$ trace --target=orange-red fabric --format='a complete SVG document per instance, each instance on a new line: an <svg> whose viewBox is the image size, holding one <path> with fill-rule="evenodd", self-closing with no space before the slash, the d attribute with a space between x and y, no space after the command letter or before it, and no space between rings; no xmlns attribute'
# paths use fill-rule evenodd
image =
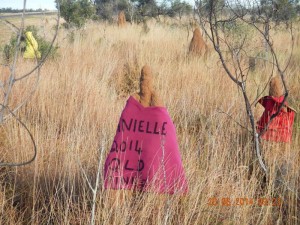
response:
<svg viewBox="0 0 300 225"><path fill-rule="evenodd" d="M260 137L268 141L281 142L291 142L292 138L292 130L295 116L295 112L285 104L287 107L287 112L283 111L283 109L279 112L278 116L275 117L269 125L267 131ZM270 120L270 117L275 113L276 113L280 105L284 98L284 96L278 97L269 96L265 96L258 101L265 109L265 110L260 119L257 123L257 131L258 133L262 132Z"/></svg>

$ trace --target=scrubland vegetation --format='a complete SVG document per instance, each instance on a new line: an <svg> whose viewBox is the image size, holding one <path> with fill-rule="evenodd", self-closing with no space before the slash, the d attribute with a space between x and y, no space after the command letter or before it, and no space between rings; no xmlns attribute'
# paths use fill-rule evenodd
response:
<svg viewBox="0 0 300 225"><path fill-rule="evenodd" d="M59 47L57 56L50 60L42 67L40 80L36 91L28 103L18 111L18 115L31 131L38 147L37 159L30 165L14 168L1 168L0 211L0 224L89 224L92 205L92 194L85 175L94 186L99 159L102 165L106 155L110 149L121 111L129 95L137 91L141 67L146 64L152 67L156 89L164 102L176 127L183 162L189 185L189 193L184 196L166 196L150 193L137 194L133 196L114 198L102 188L102 179L97 195L95 217L95 224L284 224L300 224L300 218L298 180L294 189L281 199L287 210L275 201L282 197L274 192L273 181L268 181L263 190L258 167L255 163L253 174L249 173L249 165L253 163L251 135L234 121L249 126L241 94L225 73L217 56L212 50L205 58L187 54L194 27L171 20L157 22L153 20L143 25L134 24L121 28L114 24L96 22L87 24L85 29L71 32L63 28L59 30L57 43ZM22 162L32 156L32 144L25 130L12 117L2 125L0 143L2 161ZM294 108L300 110L300 79L299 70L300 48L296 38L296 44L286 78L290 92L289 101ZM295 165L299 160L300 138L300 120L297 114L293 131L293 141L290 145L263 143L263 156L273 155L273 160L278 160L277 155L286 148L294 154ZM253 102L258 92L264 89L268 79L267 74L271 67L259 65L249 74L247 90ZM287 60L287 49L290 43L287 32L283 27L272 32L281 60ZM36 81L34 77L30 77L15 88L9 105L13 108L32 90L30 84ZM17 74L22 74L33 67L33 62L23 60L20 56L17 68ZM298 179L299 167L295 166L289 173L294 174ZM48 37L53 33L51 22L46 26ZM257 107L256 120L262 111ZM272 160L268 160L268 166L272 168ZM296 24L296 35L300 26ZM232 115L232 119L222 112ZM262 198L270 201L262 203ZM241 204L241 198L247 199ZM269 93L266 88L264 94ZM206 39L209 48L212 48Z"/></svg>

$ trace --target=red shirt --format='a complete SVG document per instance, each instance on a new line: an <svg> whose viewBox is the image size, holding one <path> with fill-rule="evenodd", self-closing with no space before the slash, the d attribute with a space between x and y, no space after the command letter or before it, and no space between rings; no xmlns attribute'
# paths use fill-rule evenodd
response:
<svg viewBox="0 0 300 225"><path fill-rule="evenodd" d="M294 120L295 115L295 111L290 108L285 104L287 107L287 112L283 111L283 106L279 113L272 121L269 125L267 131L260 138L270 141L279 142L291 142L292 136L292 131ZM258 101L265 109L265 110L260 119L257 123L257 131L258 133L262 132L270 120L271 116L276 113L280 105L284 98L284 96L278 97L269 96L265 96Z"/></svg>

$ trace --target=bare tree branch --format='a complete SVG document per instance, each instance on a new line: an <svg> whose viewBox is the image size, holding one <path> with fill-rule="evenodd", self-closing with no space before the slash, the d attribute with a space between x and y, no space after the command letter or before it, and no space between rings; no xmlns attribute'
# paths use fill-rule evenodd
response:
<svg viewBox="0 0 300 225"><path fill-rule="evenodd" d="M226 112L225 112L222 110L218 108L218 112L226 115L238 125L242 128L246 130L250 133L252 133L252 131L247 128L247 127L243 125L239 122L233 118L233 116L229 114Z"/></svg>
<svg viewBox="0 0 300 225"><path fill-rule="evenodd" d="M14 33L18 34L20 31L20 29L12 23L7 20L3 20L0 15L0 20L14 32Z"/></svg>
<svg viewBox="0 0 300 225"><path fill-rule="evenodd" d="M58 33L60 17L60 11L58 10L57 18L56 29L55 33L51 42L50 47L44 57L38 62L36 67L35 67L29 72L23 75L18 78L15 78L15 81L19 81L27 77L44 64L52 49Z"/></svg>
<svg viewBox="0 0 300 225"><path fill-rule="evenodd" d="M19 28L14 25L8 21L4 21L12 28L18 31L17 41L15 49L13 63L10 67L10 72L8 80L0 85L4 96L3 103L0 103L1 108L0 111L0 123L3 123L5 119L9 116L14 117L26 130L29 135L34 147L34 153L33 157L29 160L25 162L17 163L0 163L0 166L21 166L26 165L34 161L36 157L37 153L37 148L33 136L29 130L26 126L15 114L17 110L21 108L25 104L26 104L36 90L39 80L41 67L45 62L49 55L52 49L57 36L59 24L60 15L59 4L59 0L57 3L58 7L57 20L56 30L53 38L49 48L44 57L40 60L38 60L37 53L38 53L36 49L34 49L35 53L35 58L37 65L28 73L16 79L16 72L17 62L19 57L21 38L23 34L24 30L25 17L26 7L26 0L23 0L23 10L21 20L21 27ZM36 80L32 88L27 97L24 98L14 109L10 109L9 104L12 93L13 88L16 82L25 79L35 72L37 72ZM27 39L27 42L31 42L31 40Z"/></svg>
<svg viewBox="0 0 300 225"><path fill-rule="evenodd" d="M0 166L7 166L11 167L22 166L29 164L35 160L37 153L37 149L36 144L34 140L33 136L25 124L6 106L0 103L0 105L4 108L9 111L9 112L24 128L27 132L30 137L31 141L33 145L34 150L34 154L33 154L32 158L25 162L17 163L8 163L2 162L1 161Z"/></svg>
<svg viewBox="0 0 300 225"><path fill-rule="evenodd" d="M29 100L35 92L37 88L40 75L40 69L47 59L52 49L58 33L60 17L59 2L58 3L58 10L57 17L56 28L55 33L50 44L50 46L48 50L42 59L38 61L37 54L36 50L35 52L37 63L37 65L29 72L24 75L20 76L19 78L15 78L15 76L13 76L12 84L13 86L15 82L23 80L23 79L28 77L34 73L36 70L37 72L37 74L36 81L30 92L26 98L24 98L24 100L20 102L20 104L16 106L13 110L14 114L18 110L29 101ZM9 113L7 116L3 116L3 120L7 119L8 115L9 117L10 115ZM6 91L5 95L7 96L8 94ZM18 46L16 50L19 49Z"/></svg>
<svg viewBox="0 0 300 225"><path fill-rule="evenodd" d="M23 32L24 26L24 22L26 6L26 0L24 0L23 3L23 7L22 18L21 27L19 31L18 40L17 38L17 43L14 56L14 60L13 65L11 69L11 73L9 79L8 87L6 92L5 93L4 102L2 107L0 111L0 123L3 122L3 111L6 107L8 104L9 99L12 88L14 84L15 74L16 70L16 66L18 57L19 49L21 38Z"/></svg>

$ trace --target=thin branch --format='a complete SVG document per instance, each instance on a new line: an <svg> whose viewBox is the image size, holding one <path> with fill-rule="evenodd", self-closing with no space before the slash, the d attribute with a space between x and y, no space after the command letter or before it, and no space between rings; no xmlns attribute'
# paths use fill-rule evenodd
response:
<svg viewBox="0 0 300 225"><path fill-rule="evenodd" d="M252 134L253 132L247 128L247 127L243 125L239 122L234 119L231 115L226 112L225 112L218 108L217 111L218 109L218 113L221 113L226 115L233 121L242 128L246 130L250 133Z"/></svg>
<svg viewBox="0 0 300 225"><path fill-rule="evenodd" d="M0 123L3 122L3 112L4 108L8 105L10 94L12 90L12 88L14 84L16 68L17 60L18 58L19 48L24 27L24 21L26 6L26 0L24 0L23 3L23 10L22 15L21 28L20 28L16 46L13 65L11 69L11 74L10 74L8 86L4 100L3 106L2 107L0 111Z"/></svg>
<svg viewBox="0 0 300 225"><path fill-rule="evenodd" d="M257 105L259 98L260 100L259 96L261 96L261 95L267 88L268 87L273 75L273 70L268 79L268 81L265 85L263 89L260 93L258 93L256 98L251 104L252 107L253 105L256 106L256 103Z"/></svg>
<svg viewBox="0 0 300 225"><path fill-rule="evenodd" d="M284 79L284 72L281 70L279 61L276 54L272 44L270 41L271 40L267 37L266 36L263 31L258 28L254 23L250 23L250 22L241 17L242 21L243 21L248 24L253 26L264 38L270 50L272 55L275 62L276 67L280 75L283 85L285 91L284 98L279 107L275 113L271 115L270 119L267 124L262 131L258 134L258 138L260 138L267 130L269 126L275 117L278 116L281 110L285 103L288 96L288 91L287 86ZM235 11L233 10L232 9L233 13L234 13L237 15Z"/></svg>
<svg viewBox="0 0 300 225"><path fill-rule="evenodd" d="M217 28L215 24L214 22L213 24L213 15L214 15L214 21L216 21L216 15L213 13L214 7L212 3L209 15L209 24L212 37L212 41L214 48L218 54L224 69L231 79L233 81L239 86L241 86L241 82L239 81L235 78L234 77L227 66L227 65L223 57L223 55L220 49L220 47L219 42L220 42L218 33L217 32Z"/></svg>
<svg viewBox="0 0 300 225"><path fill-rule="evenodd" d="M25 129L30 137L33 144L34 149L34 153L33 157L29 160L25 162L17 163L0 163L0 166L8 166L12 167L17 166L21 166L29 164L35 160L37 153L37 148L33 136L27 127L15 114L18 109L26 103L35 91L38 83L40 72L40 68L47 58L52 48L58 32L58 28L60 15L59 6L59 1L58 4L58 11L57 28L53 39L49 49L44 58L39 62L37 60L37 65L32 71L25 75L19 78L15 79L17 61L18 59L20 45L21 41L21 37L23 33L26 7L26 0L23 0L23 9L21 21L21 25L20 29L15 26L10 22L6 21L8 23L19 31L17 42L14 55L14 59L13 64L10 69L10 74L7 86L7 90L3 87L7 85L3 85L2 84L4 92L4 100L3 104L0 104L1 108L0 113L0 123L3 123L4 119L6 119L6 116L4 116L4 110L8 111L10 115L14 117ZM36 82L33 89L25 100L18 105L13 111L8 107L9 101L10 96L15 82L27 77L35 71L37 69L37 77ZM35 56L36 55L36 49L35 51Z"/></svg>
<svg viewBox="0 0 300 225"><path fill-rule="evenodd" d="M229 51L231 48L232 60L237 62L237 69L235 65L236 79L227 66L227 63L224 58L223 53L220 46L220 35L218 29L218 22L216 13L216 9L214 3L216 4L216 1L212 1L212 4L210 4L209 15L209 26L211 34L211 38L210 39L213 45L215 50L218 54L223 66L227 74L233 82L235 82L243 94L246 111L251 124L254 146L259 163L261 168L267 173L267 169L264 163L261 155L260 148L259 137L256 131L256 126L250 102L246 92L246 77L243 77L244 73L241 65L240 58L233 56L233 52L231 47L227 42L227 46L229 46ZM244 47L245 40L244 39L239 47L240 48ZM235 13L235 18L239 18L242 16ZM202 21L201 19L200 17L200 21ZM226 45L226 40L225 43Z"/></svg>
<svg viewBox="0 0 300 225"><path fill-rule="evenodd" d="M29 164L35 160L37 153L37 149L36 144L34 140L33 136L25 124L6 106L0 103L1 106L7 110L8 110L11 115L24 127L30 137L31 141L33 145L34 150L34 154L30 160L24 162L18 163L8 163L2 162L1 161L0 166L7 166L11 167L22 166Z"/></svg>
<svg viewBox="0 0 300 225"><path fill-rule="evenodd" d="M13 79L15 80L13 81L19 81L27 77L32 73L38 68L42 66L45 62L52 49L58 33L60 17L59 2L58 0L58 8L57 19L56 30L53 38L51 42L50 47L44 57L38 62L37 66L32 69L32 70L24 75L21 76L21 77Z"/></svg>
<svg viewBox="0 0 300 225"><path fill-rule="evenodd" d="M14 33L18 34L19 31L20 33L20 29L12 23L7 20L3 20L0 15L0 20L14 32Z"/></svg>
<svg viewBox="0 0 300 225"><path fill-rule="evenodd" d="M293 28L291 24L290 29L291 39L292 43L291 52L289 56L289 58L285 68L283 69L283 73L286 71L290 63L292 58L292 54L294 50L294 44L295 46L294 39Z"/></svg>
<svg viewBox="0 0 300 225"><path fill-rule="evenodd" d="M37 89L40 76L40 69L42 68L38 68L37 70L37 74L35 83L27 97L23 99L21 103L14 108L13 111L15 113L24 105L26 104L33 95ZM4 120L8 118L10 114L3 116Z"/></svg>
<svg viewBox="0 0 300 225"><path fill-rule="evenodd" d="M25 99L17 106L13 109L13 112L16 113L16 111L20 109L22 106L26 104L35 92L37 88L40 75L40 73L41 67L48 57L52 49L57 36L58 32L60 18L59 1L58 4L58 8L57 21L55 33L52 40L49 48L45 55L41 61L37 61L37 64L30 72L18 78L14 78L13 81L12 86L17 81L19 81L29 76L35 72L36 71L37 71L37 75L35 84L32 89L31 91ZM9 113L7 116L1 115L3 116L3 120L7 119L8 115L9 117L10 115ZM35 52L36 57L37 55L36 49ZM7 95L9 94L5 93L7 97ZM37 57L34 58L37 60Z"/></svg>
<svg viewBox="0 0 300 225"><path fill-rule="evenodd" d="M260 136L257 134L256 129L256 125L254 119L253 113L252 112L250 103L245 89L245 85L242 86L242 91L248 116L249 119L251 124L254 144L257 157L259 161L259 163L261 167L267 175L267 169L265 164L261 155L260 145L259 141Z"/></svg>

